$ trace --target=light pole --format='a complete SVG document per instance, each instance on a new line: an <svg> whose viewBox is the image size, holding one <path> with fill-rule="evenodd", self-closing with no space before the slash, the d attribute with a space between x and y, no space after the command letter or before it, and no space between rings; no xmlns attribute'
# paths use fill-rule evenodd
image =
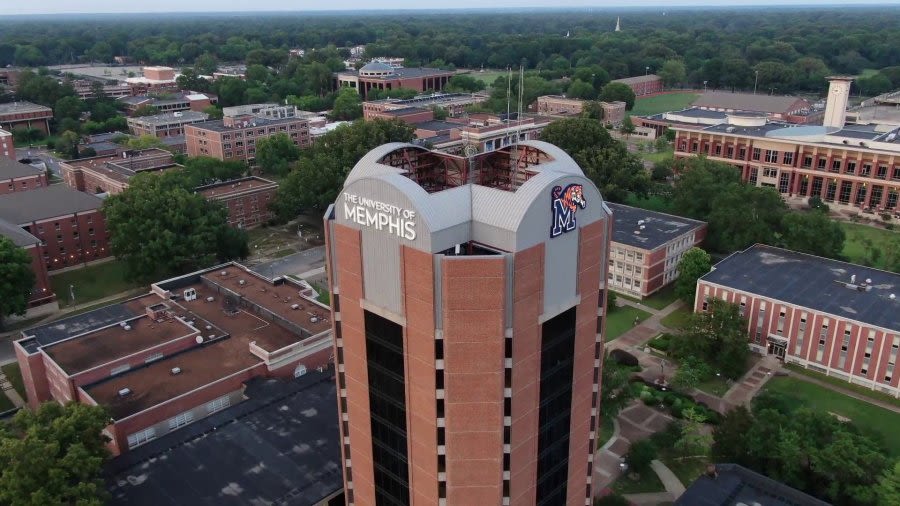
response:
<svg viewBox="0 0 900 506"><path fill-rule="evenodd" d="M759 72L757 69L755 72L754 92L755 95L757 91L758 78Z"/></svg>
<svg viewBox="0 0 900 506"><path fill-rule="evenodd" d="M703 81L704 88L704 92L708 91L707 90L707 85L708 81L706 80Z"/></svg>
<svg viewBox="0 0 900 506"><path fill-rule="evenodd" d="M645 68L645 76L649 74L649 68L651 67L647 66Z"/></svg>
<svg viewBox="0 0 900 506"><path fill-rule="evenodd" d="M75 294L75 289L74 284L70 284L69 288L70 296L70 305L73 306L75 305L75 299L76 301Z"/></svg>

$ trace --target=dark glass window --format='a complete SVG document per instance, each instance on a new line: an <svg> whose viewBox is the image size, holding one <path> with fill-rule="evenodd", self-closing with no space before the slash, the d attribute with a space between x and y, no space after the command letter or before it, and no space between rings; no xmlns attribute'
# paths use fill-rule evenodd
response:
<svg viewBox="0 0 900 506"><path fill-rule="evenodd" d="M367 311L365 315L365 325L370 408L371 414L372 450L376 504L380 506L403 506L409 503L408 467L404 368L402 326Z"/></svg>
<svg viewBox="0 0 900 506"><path fill-rule="evenodd" d="M542 327L541 351L540 388L537 486L536 502L537 506L565 504L567 491L569 444L569 435L571 412L575 331L575 307L544 323Z"/></svg>

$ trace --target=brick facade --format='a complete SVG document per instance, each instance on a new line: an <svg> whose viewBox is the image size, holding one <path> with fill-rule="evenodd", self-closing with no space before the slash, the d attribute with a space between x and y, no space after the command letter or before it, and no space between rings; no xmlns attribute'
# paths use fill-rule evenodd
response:
<svg viewBox="0 0 900 506"><path fill-rule="evenodd" d="M258 140L282 133L287 134L295 145L300 148L307 148L311 143L308 119L290 118L274 120L246 117L248 118L231 118L188 125L184 127L188 156L207 156L223 160L240 160L251 164L255 163L256 144Z"/></svg>
<svg viewBox="0 0 900 506"><path fill-rule="evenodd" d="M228 181L198 188L197 192L209 200L221 202L228 210L228 225L239 228L253 228L268 222L274 218L276 213L268 207L275 197L278 187L277 183L257 177L249 177L236 180Z"/></svg>

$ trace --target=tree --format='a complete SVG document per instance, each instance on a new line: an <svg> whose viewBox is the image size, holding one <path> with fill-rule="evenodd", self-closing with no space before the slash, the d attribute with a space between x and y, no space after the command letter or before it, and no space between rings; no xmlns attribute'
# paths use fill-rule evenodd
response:
<svg viewBox="0 0 900 506"><path fill-rule="evenodd" d="M296 170L290 172L280 185L275 202L275 209L282 219L292 219L302 212L322 210L335 201L348 173L361 157L371 149L389 142L409 142L413 137L413 127L401 121L376 119L371 121L358 121L351 124L341 126L319 138L310 148L302 151Z"/></svg>
<svg viewBox="0 0 900 506"><path fill-rule="evenodd" d="M675 294L689 305L689 307L693 307L696 291L697 280L711 270L712 264L710 255L705 251L697 247L693 247L685 252L678 264L678 277L675 284Z"/></svg>
<svg viewBox="0 0 900 506"><path fill-rule="evenodd" d="M893 467L885 471L881 476L874 490L878 504L887 505L900 504L900 461L894 463Z"/></svg>
<svg viewBox="0 0 900 506"><path fill-rule="evenodd" d="M663 182L665 181L674 174L673 167L675 163L675 159L672 156L661 160L655 163L651 171L651 180Z"/></svg>
<svg viewBox="0 0 900 506"><path fill-rule="evenodd" d="M680 175L673 189L672 204L676 214L696 219L707 220L712 209L710 197L719 194L732 184L740 184L740 173L733 167L723 163L712 161L702 156L684 159L678 161L684 164Z"/></svg>
<svg viewBox="0 0 900 506"><path fill-rule="evenodd" d="M78 146L80 139L79 135L75 132L70 130L66 130L57 138L55 145L55 149L69 159L78 159Z"/></svg>
<svg viewBox="0 0 900 506"><path fill-rule="evenodd" d="M748 441L747 437L753 426L753 419L749 409L743 405L738 405L726 412L713 431L713 443L710 448L713 459L719 462L732 462L747 465L746 456L748 452Z"/></svg>
<svg viewBox="0 0 900 506"><path fill-rule="evenodd" d="M681 358L694 357L708 364L715 364L718 371L727 378L737 380L744 372L749 350L747 340L746 321L740 314L740 309L737 304L733 304L714 298L706 301L707 307L705 311L692 314L686 329L674 338L674 343L669 347Z"/></svg>
<svg viewBox="0 0 900 506"><path fill-rule="evenodd" d="M26 250L17 246L8 238L0 236L0 329L2 326L4 317L12 315L25 315L31 293L35 283L35 279L32 269L32 257Z"/></svg>
<svg viewBox="0 0 900 506"><path fill-rule="evenodd" d="M165 145L161 139L151 134L145 134L138 137L132 137L126 140L125 146L129 149L134 150L143 150L153 148L163 148Z"/></svg>
<svg viewBox="0 0 900 506"><path fill-rule="evenodd" d="M813 210L820 211L827 214L829 211L829 206L818 196L813 196L809 198L808 203L809 208Z"/></svg>
<svg viewBox="0 0 900 506"><path fill-rule="evenodd" d="M686 68L684 63L679 60L671 59L666 61L657 73L662 80L665 86L670 87L676 86L685 82L686 76Z"/></svg>
<svg viewBox="0 0 900 506"><path fill-rule="evenodd" d="M201 156L187 158L183 163L184 169L179 172L173 172L183 179L182 187L187 190L191 190L197 187L223 181L234 179L242 176L247 172L247 167L242 161L222 161L211 157Z"/></svg>
<svg viewBox="0 0 900 506"><path fill-rule="evenodd" d="M607 495L595 499L593 505L596 506L631 506L632 503L622 495L612 492Z"/></svg>
<svg viewBox="0 0 900 506"><path fill-rule="evenodd" d="M599 96L599 100L607 102L621 101L626 103L626 109L630 110L634 107L635 99L636 99L634 91L626 84L615 82L610 82L603 87Z"/></svg>
<svg viewBox="0 0 900 506"><path fill-rule="evenodd" d="M711 375L711 371L708 365L704 362L694 357L686 357L679 365L672 382L673 386L681 390L689 392L705 380Z"/></svg>
<svg viewBox="0 0 900 506"><path fill-rule="evenodd" d="M108 457L107 440L102 431L109 423L109 416L102 407L70 402L64 406L54 402L46 402L35 412L25 409L18 412L10 425L10 432L1 434L0 443L0 503L15 505L75 504L89 506L100 506L108 495L102 478L103 464Z"/></svg>
<svg viewBox="0 0 900 506"><path fill-rule="evenodd" d="M227 224L228 211L221 204L209 201L179 185L180 179L149 174L140 174L130 179L130 186L124 192L110 197L104 202L103 209L111 239L110 246L112 253L125 261L128 278L140 280L160 279L196 270L212 264L246 256L248 252L245 232L229 228Z"/></svg>
<svg viewBox="0 0 900 506"><path fill-rule="evenodd" d="M77 120L79 119L84 103L78 97L72 96L66 96L57 100L53 108L55 118L59 121L67 118Z"/></svg>
<svg viewBox="0 0 900 506"><path fill-rule="evenodd" d="M213 120L214 119L222 119L223 115L223 109L215 105L210 105L203 109L203 112L209 115L209 119Z"/></svg>
<svg viewBox="0 0 900 506"><path fill-rule="evenodd" d="M626 116L623 121L620 127L619 132L625 135L629 136L635 132L635 126L631 120L630 116Z"/></svg>
<svg viewBox="0 0 900 506"><path fill-rule="evenodd" d="M783 216L780 229L781 241L785 248L828 258L841 259L845 238L844 229L836 222L831 220L825 213L812 211L814 212L788 212Z"/></svg>
<svg viewBox="0 0 900 506"><path fill-rule="evenodd" d="M567 90L568 96L572 98L586 99L587 100L592 99L596 96L596 92L591 84L575 78L570 84Z"/></svg>
<svg viewBox="0 0 900 506"><path fill-rule="evenodd" d="M457 74L450 78L446 90L449 91L474 93L485 89L484 83L480 80L465 74Z"/></svg>
<svg viewBox="0 0 900 506"><path fill-rule="evenodd" d="M372 89L367 92L367 100L377 100L390 98L395 99L410 99L420 94L421 93L414 89L399 87L401 88L385 89Z"/></svg>
<svg viewBox="0 0 900 506"><path fill-rule="evenodd" d="M649 472L651 463L657 456L658 450L652 441L648 439L643 439L632 444L626 457L626 462L628 463L630 471L639 475Z"/></svg>
<svg viewBox="0 0 900 506"><path fill-rule="evenodd" d="M681 436L675 443L674 447L683 457L698 456L703 456L708 454L713 441L712 436L705 431L704 424L707 418L696 409L693 405L682 410Z"/></svg>
<svg viewBox="0 0 900 506"><path fill-rule="evenodd" d="M787 211L787 206L780 195L774 188L758 187L742 184L734 184L727 187L719 194L710 199L712 210L708 216L709 232L707 238L707 243L711 249L721 252L731 252L743 249L755 243L777 244L777 233L781 225L783 216Z"/></svg>
<svg viewBox="0 0 900 506"><path fill-rule="evenodd" d="M620 364L610 357L609 353L605 353L602 368L602 383L600 406L600 412L603 417L615 418L622 408L628 404L634 396L629 386L629 381L631 374L631 369Z"/></svg>
<svg viewBox="0 0 900 506"><path fill-rule="evenodd" d="M194 66L198 75L212 75L217 70L218 64L215 56L207 52L197 57Z"/></svg>
<svg viewBox="0 0 900 506"><path fill-rule="evenodd" d="M353 120L362 117L362 101L360 95L355 89L349 88L342 88L334 102L331 114L331 118L339 120Z"/></svg>
<svg viewBox="0 0 900 506"><path fill-rule="evenodd" d="M256 155L256 163L262 168L265 173L283 176L288 173L293 163L299 159L300 155L300 149L293 142L287 134L280 133L267 138L261 139L257 142Z"/></svg>

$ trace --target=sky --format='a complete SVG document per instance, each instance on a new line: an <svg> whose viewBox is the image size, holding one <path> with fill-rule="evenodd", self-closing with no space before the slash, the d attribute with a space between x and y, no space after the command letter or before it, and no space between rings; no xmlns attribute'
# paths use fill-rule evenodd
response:
<svg viewBox="0 0 900 506"><path fill-rule="evenodd" d="M147 2L115 0L34 0L30 2L19 2L12 0L2 0L2 14L120 13L151 12L226 12L302 11L374 9L495 8L536 7L552 7L557 8L578 7L613 8L651 6L729 6L816 5L863 5L867 4L900 5L900 0L495 0L486 4L483 0L456 0L438 6L422 0L382 0L376 3L366 0L330 0L326 2L306 0L209 0L154 0Z"/></svg>

